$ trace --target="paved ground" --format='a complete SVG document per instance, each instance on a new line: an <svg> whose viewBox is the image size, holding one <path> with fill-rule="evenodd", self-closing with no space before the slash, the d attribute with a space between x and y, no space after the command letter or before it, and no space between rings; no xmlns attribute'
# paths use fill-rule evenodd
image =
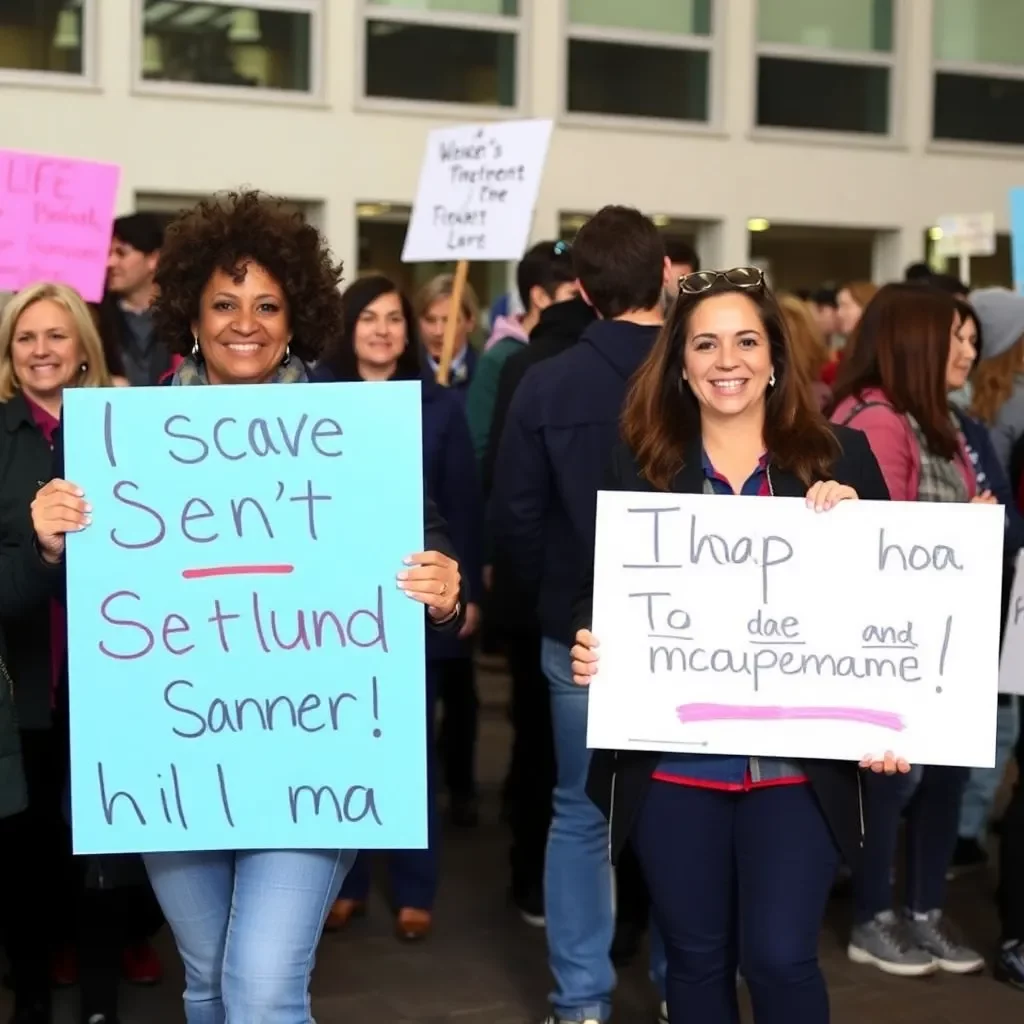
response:
<svg viewBox="0 0 1024 1024"><path fill-rule="evenodd" d="M390 921L382 902L374 905L369 916L344 935L328 936L322 944L314 981L314 1011L320 1024L536 1024L543 1017L548 984L543 933L523 924L507 904L505 894L506 836L497 821L497 789L506 758L509 735L502 708L503 679L487 676L482 687L485 706L481 734L481 774L486 787L485 822L476 832L447 835L436 931L428 942L418 947L403 946L392 938ZM833 997L833 1024L1015 1024L1024 1018L1024 997L985 977L897 980L849 963L844 955L845 905L837 902L822 938L822 952ZM180 1005L181 978L173 948L162 936L169 978L156 989L126 991L124 1024L167 1024L183 1021ZM987 950L995 937L989 880L978 876L955 884L950 905L971 939ZM655 1003L641 965L624 973L616 1000L615 1024L653 1024ZM59 1024L73 1023L73 993L62 994Z"/></svg>

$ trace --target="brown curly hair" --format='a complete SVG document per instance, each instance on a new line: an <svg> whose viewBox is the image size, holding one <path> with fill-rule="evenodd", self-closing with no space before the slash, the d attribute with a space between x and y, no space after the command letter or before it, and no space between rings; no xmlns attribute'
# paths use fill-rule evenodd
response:
<svg viewBox="0 0 1024 1024"><path fill-rule="evenodd" d="M187 356L193 347L192 324L198 319L201 293L216 269L239 279L247 262L258 264L277 280L287 299L292 332L291 351L304 361L316 360L327 344L344 333L340 288L342 265L335 262L322 234L282 200L254 191L243 191L214 196L182 214L168 226L155 278L158 291L153 311L155 335L174 353Z"/></svg>

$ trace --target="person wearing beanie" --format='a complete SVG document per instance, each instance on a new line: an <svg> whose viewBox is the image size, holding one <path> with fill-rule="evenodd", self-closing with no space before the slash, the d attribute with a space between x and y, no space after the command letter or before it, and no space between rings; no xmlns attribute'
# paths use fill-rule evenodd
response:
<svg viewBox="0 0 1024 1024"><path fill-rule="evenodd" d="M1024 434L1024 296L1003 288L986 288L972 292L969 300L978 317L984 345L974 377L970 412L989 427L995 451L1008 477L1013 485L1012 458L1014 447Z"/></svg>

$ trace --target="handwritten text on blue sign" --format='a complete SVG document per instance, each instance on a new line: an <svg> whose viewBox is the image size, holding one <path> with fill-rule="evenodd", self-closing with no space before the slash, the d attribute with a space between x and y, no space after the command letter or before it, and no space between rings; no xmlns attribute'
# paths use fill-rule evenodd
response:
<svg viewBox="0 0 1024 1024"><path fill-rule="evenodd" d="M82 487L93 508L93 525L68 539L68 588L74 839L77 853L264 848L413 848L426 846L424 609L395 588L403 558L421 549L423 520L419 383L76 389L65 396L66 477Z"/></svg>

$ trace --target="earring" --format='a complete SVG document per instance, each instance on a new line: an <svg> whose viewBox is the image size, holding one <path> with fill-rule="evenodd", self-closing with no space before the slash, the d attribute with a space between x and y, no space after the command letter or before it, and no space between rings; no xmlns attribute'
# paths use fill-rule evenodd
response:
<svg viewBox="0 0 1024 1024"><path fill-rule="evenodd" d="M88 370L88 363L83 361L80 366L80 374L84 375Z"/></svg>
<svg viewBox="0 0 1024 1024"><path fill-rule="evenodd" d="M194 343L191 352L192 359L197 362L200 357L200 347L197 333L194 337Z"/></svg>
<svg viewBox="0 0 1024 1024"><path fill-rule="evenodd" d="M768 381L768 386L773 388L776 384L776 376L773 370Z"/></svg>
<svg viewBox="0 0 1024 1024"><path fill-rule="evenodd" d="M290 343L287 343L283 359L281 365L284 366L289 364L290 358Z"/></svg>

